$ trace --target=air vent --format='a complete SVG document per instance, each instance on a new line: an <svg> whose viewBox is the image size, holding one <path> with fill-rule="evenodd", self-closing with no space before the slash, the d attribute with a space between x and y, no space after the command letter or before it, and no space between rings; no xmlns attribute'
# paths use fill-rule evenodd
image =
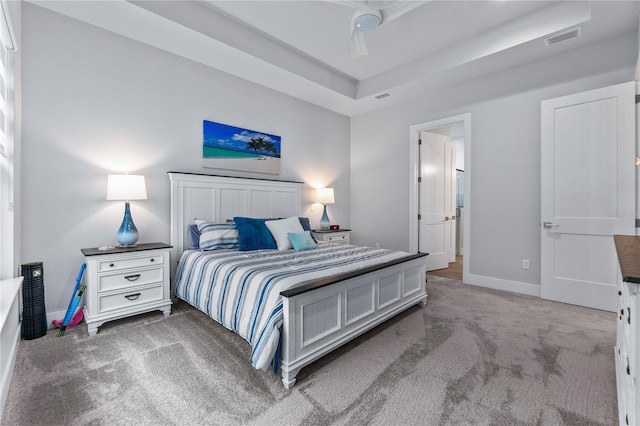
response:
<svg viewBox="0 0 640 426"><path fill-rule="evenodd" d="M581 27L577 27L551 36L544 39L546 45L548 46L554 44L573 38L577 37L581 35Z"/></svg>
<svg viewBox="0 0 640 426"><path fill-rule="evenodd" d="M383 93L378 95L377 96L376 94L375 99L379 99L378 100L386 98L392 96L388 93Z"/></svg>

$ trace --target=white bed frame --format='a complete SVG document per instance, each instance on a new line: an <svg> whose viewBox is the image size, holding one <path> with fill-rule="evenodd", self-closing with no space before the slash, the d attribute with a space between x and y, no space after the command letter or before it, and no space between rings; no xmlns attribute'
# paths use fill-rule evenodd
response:
<svg viewBox="0 0 640 426"><path fill-rule="evenodd" d="M283 292L283 321L281 359L282 382L288 390L295 384L297 373L305 366L359 335L414 305L424 306L427 300L425 254L417 254L383 265L319 281ZM280 217L299 216L302 209L301 194L303 183L295 182L228 177L169 172L171 184L171 214L172 278L179 259L187 244L187 226L193 223L194 218L219 222L224 222L236 216L255 217Z"/></svg>

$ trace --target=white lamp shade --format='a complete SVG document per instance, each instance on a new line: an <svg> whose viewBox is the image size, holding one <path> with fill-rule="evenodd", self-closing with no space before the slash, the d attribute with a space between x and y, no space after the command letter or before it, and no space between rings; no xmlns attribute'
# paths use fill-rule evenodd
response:
<svg viewBox="0 0 640 426"><path fill-rule="evenodd" d="M318 188L316 194L316 201L317 203L326 204L331 204L335 202L334 197L334 189L332 188Z"/></svg>
<svg viewBox="0 0 640 426"><path fill-rule="evenodd" d="M108 175L107 192L106 200L140 200L147 199L147 194L146 190L145 179L143 175L132 175L125 174L121 175Z"/></svg>

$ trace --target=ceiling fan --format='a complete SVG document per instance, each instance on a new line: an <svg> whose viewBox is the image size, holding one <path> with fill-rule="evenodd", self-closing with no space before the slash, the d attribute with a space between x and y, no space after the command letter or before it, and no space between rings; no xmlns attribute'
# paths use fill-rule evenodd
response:
<svg viewBox="0 0 640 426"><path fill-rule="evenodd" d="M365 56L369 54L365 43L364 32L374 29L379 26L389 22L425 4L429 0L415 0L409 1L405 0L385 1L354 1L335 1L337 3L351 7L356 9L352 17L350 30L351 40L351 53L352 57Z"/></svg>

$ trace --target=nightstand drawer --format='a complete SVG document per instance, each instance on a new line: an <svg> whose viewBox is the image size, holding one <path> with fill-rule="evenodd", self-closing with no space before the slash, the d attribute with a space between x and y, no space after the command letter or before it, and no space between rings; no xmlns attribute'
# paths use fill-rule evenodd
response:
<svg viewBox="0 0 640 426"><path fill-rule="evenodd" d="M136 257L130 256L122 256L98 262L98 272L103 272L120 270L132 268L136 268L158 264L163 264L163 258L162 254L157 254L155 255L151 255Z"/></svg>
<svg viewBox="0 0 640 426"><path fill-rule="evenodd" d="M98 296L98 313L108 312L113 310L131 307L154 301L159 301L163 299L163 284L158 284L160 285L140 289L140 288L114 294Z"/></svg>
<svg viewBox="0 0 640 426"><path fill-rule="evenodd" d="M339 230L315 230L311 233L318 243L350 244L350 229L341 229Z"/></svg>
<svg viewBox="0 0 640 426"><path fill-rule="evenodd" d="M344 242L348 240L348 235L343 233L342 234L332 235L328 235L325 237L325 241L330 242Z"/></svg>
<svg viewBox="0 0 640 426"><path fill-rule="evenodd" d="M163 268L158 266L157 268L143 269L114 274L100 274L98 277L98 293L134 286L137 286L157 282L161 283L164 279Z"/></svg>

